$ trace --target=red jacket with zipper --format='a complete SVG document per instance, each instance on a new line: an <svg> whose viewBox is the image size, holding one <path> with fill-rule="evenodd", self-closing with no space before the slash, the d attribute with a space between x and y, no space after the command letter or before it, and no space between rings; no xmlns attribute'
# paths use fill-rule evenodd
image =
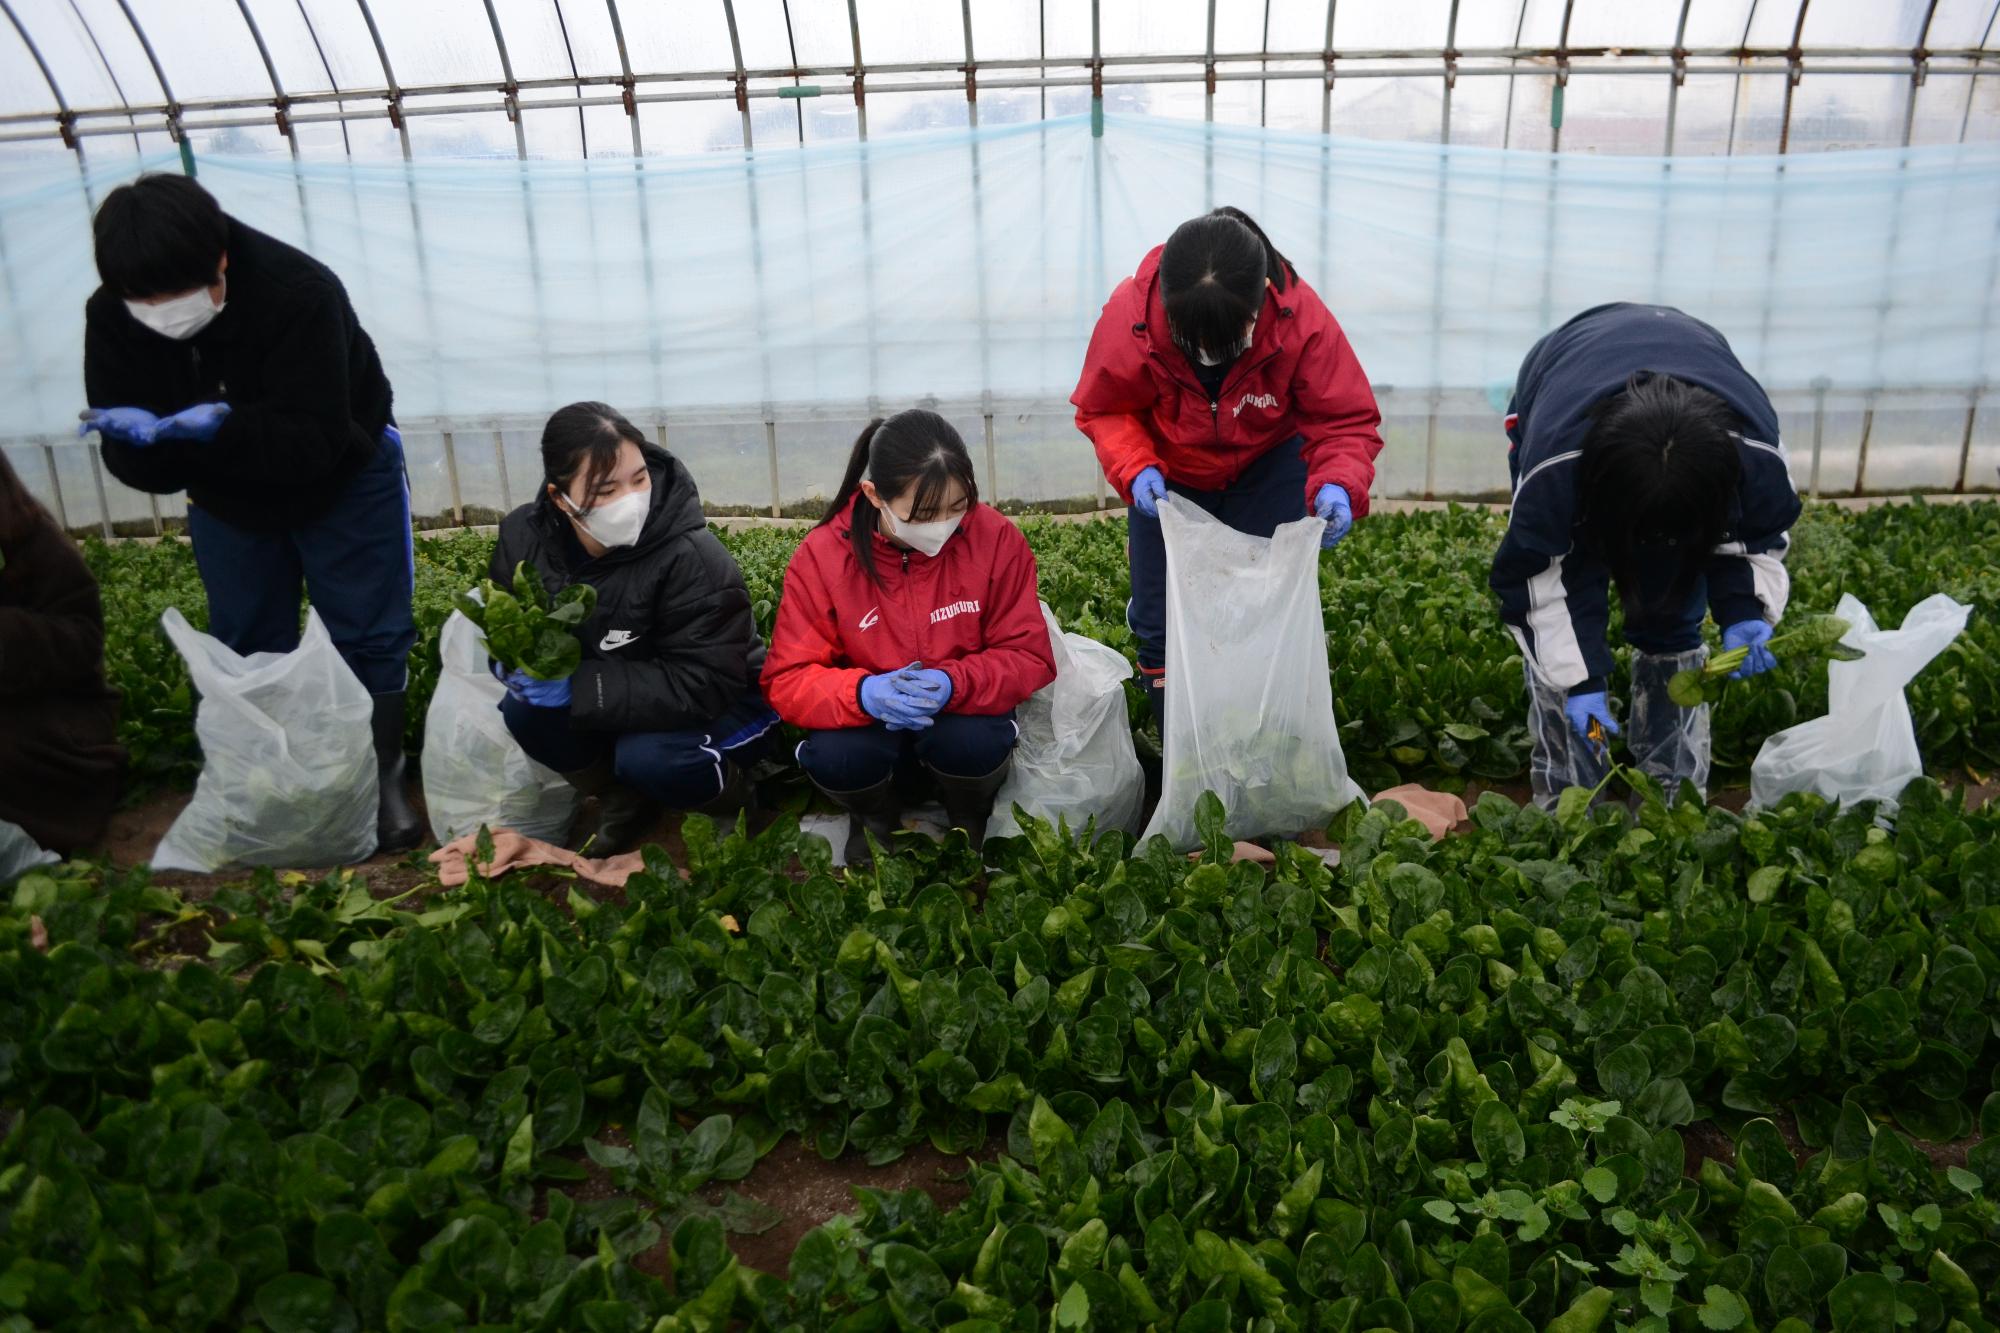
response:
<svg viewBox="0 0 2000 1333"><path fill-rule="evenodd" d="M1053 651L1038 602L1036 561L1016 525L985 504L975 504L935 558L897 547L877 532L873 548L881 586L871 583L852 549L851 520L855 505L869 502L858 494L844 514L808 534L789 563L761 683L771 705L787 723L815 730L858 727L876 722L860 707L858 689L866 676L900 670L914 661L945 672L953 683L945 713L1004 715L1056 677Z"/></svg>
<svg viewBox="0 0 2000 1333"><path fill-rule="evenodd" d="M1217 400L1203 389L1186 354L1172 341L1158 279L1161 246L1148 254L1134 275L1114 289L1095 328L1073 401L1077 425L1092 440L1107 478L1129 504L1133 479L1149 465L1177 484L1204 491L1223 490L1262 455L1298 434L1309 474L1303 513L1326 482L1345 487L1357 518L1367 512L1375 458L1381 448L1380 413L1369 383L1341 329L1315 292L1294 274L1283 293L1268 287L1250 347L1228 370Z"/></svg>

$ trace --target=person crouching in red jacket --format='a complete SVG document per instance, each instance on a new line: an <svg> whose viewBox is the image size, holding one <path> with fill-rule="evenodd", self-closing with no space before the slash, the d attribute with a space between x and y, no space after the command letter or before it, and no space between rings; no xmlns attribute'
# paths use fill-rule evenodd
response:
<svg viewBox="0 0 2000 1333"><path fill-rule="evenodd" d="M1093 333L1073 401L1078 428L1092 440L1108 480L1127 503L1131 596L1126 617L1140 644L1139 665L1156 718L1164 717L1166 566L1157 506L1167 495L1197 506L1241 532L1262 537L1310 513L1328 521L1322 544L1330 549L1367 510L1381 419L1372 389L1343 332L1323 303L1247 214L1226 206L1182 224L1110 295Z"/></svg>
<svg viewBox="0 0 2000 1333"><path fill-rule="evenodd" d="M850 814L847 865L869 861L868 833L883 843L901 823L903 797L934 784L950 822L979 846L1018 737L1013 710L1056 676L1052 646L1039 608L1036 565L1026 541L1013 523L979 501L973 464L959 433L934 411L911 410L869 423L857 440L838 494L826 516L799 546L788 567L762 683L770 703L784 720L809 731L796 756L814 782Z"/></svg>

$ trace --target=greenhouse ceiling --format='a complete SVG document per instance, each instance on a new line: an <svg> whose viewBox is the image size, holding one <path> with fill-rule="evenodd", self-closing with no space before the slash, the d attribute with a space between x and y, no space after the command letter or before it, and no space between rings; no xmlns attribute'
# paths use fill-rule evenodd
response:
<svg viewBox="0 0 2000 1333"><path fill-rule="evenodd" d="M1994 0L956 0L0 0L0 153L145 154L172 150L328 157L432 156L607 157L848 140L904 130L1016 122L1101 108L1361 137L1611 153L1770 153L1994 138L2000 110Z"/></svg>

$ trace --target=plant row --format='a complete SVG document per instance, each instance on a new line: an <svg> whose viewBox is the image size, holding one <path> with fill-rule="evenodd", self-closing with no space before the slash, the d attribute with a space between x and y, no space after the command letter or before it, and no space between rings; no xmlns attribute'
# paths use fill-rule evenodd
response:
<svg viewBox="0 0 2000 1333"><path fill-rule="evenodd" d="M0 1320L15 1328L546 1329L1372 1330L1992 1330L2000 1326L2000 814L1971 814L1927 783L1907 792L1896 832L1804 797L1749 820L1691 804L1668 810L1642 784L1638 821L1572 794L1554 815L1483 796L1470 834L1435 843L1391 809L1343 816L1341 866L1286 846L1271 868L1231 861L1219 806L1204 800L1199 858L1111 834L1092 844L1043 825L989 845L990 876L961 840L911 843L864 875L836 877L825 845L786 819L755 838L689 819L684 868L658 857L611 903L507 879L382 902L350 874L314 884L262 878L195 905L145 879L74 868L26 877L0 924ZM773 1219L726 1187L793 1133L825 1153L887 1162L919 1142L975 1157L968 1200L942 1215L925 1194L864 1192L859 1212L806 1234L783 1277L744 1268L727 1239ZM1734 1147L1703 1159L1685 1134L1697 1124ZM593 1166L621 1193L576 1190ZM649 1274L665 1244L672 1286Z"/></svg>
<svg viewBox="0 0 2000 1333"><path fill-rule="evenodd" d="M1369 791L1412 779L1449 786L1469 777L1502 782L1524 774L1527 749L1521 659L1487 592L1484 578L1503 520L1482 510L1372 517L1322 563L1322 587L1335 705L1350 766ZM1920 742L1934 774L2000 768L2000 628L1988 611L2000 602L2000 503L1981 504L1886 506L1859 513L1812 505L1796 531L1791 562L1794 610L1828 612L1851 590L1887 625L1932 592L1945 592L1978 608L1967 632L1909 689ZM110 675L126 698L122 733L141 779L185 783L199 765L192 724L194 702L184 666L157 627L162 609L178 605L197 627L206 625L206 605L190 549L182 544L92 544L86 553L104 588ZM1039 561L1041 593L1064 625L1136 658L1137 645L1123 619L1129 584L1122 524L1028 521L1025 529ZM419 540L416 602L420 641L411 666L410 746L421 745L423 712L439 670L437 638L456 596L486 577L491 538L461 533ZM1716 763L1740 778L1766 735L1826 711L1826 676L1817 662L1724 690L1714 724ZM755 528L721 534L741 565L767 637L799 529ZM1142 727L1148 717L1135 689L1131 716Z"/></svg>

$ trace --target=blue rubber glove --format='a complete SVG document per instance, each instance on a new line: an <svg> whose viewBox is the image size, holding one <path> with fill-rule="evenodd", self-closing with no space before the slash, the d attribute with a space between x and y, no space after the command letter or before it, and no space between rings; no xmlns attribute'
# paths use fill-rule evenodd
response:
<svg viewBox="0 0 2000 1333"><path fill-rule="evenodd" d="M917 669L919 664L913 663L902 672L876 674L864 678L857 693L863 711L885 724L890 731L926 729L932 725L931 717L917 708L914 701L906 697L897 686L898 678L908 671Z"/></svg>
<svg viewBox="0 0 2000 1333"><path fill-rule="evenodd" d="M105 409L87 409L79 414L78 438L95 431L109 440L138 447L155 444L161 421L153 414L140 408L116 407Z"/></svg>
<svg viewBox="0 0 2000 1333"><path fill-rule="evenodd" d="M1773 636L1773 626L1760 619L1737 622L1723 631L1722 640L1725 650L1731 650L1741 647L1749 649L1748 656L1738 669L1730 673L1729 679L1746 679L1773 669L1777 664L1776 658L1766 646Z"/></svg>
<svg viewBox="0 0 2000 1333"><path fill-rule="evenodd" d="M1320 488L1315 499L1314 512L1315 516L1327 521L1328 525L1322 537L1322 549L1330 549L1339 543L1353 527L1353 514L1350 496L1342 486L1329 483Z"/></svg>
<svg viewBox="0 0 2000 1333"><path fill-rule="evenodd" d="M1621 728L1612 716L1606 694L1602 691L1569 696L1564 702L1564 712L1575 735L1588 744L1595 744L1589 734L1593 722L1600 723L1605 733L1619 735Z"/></svg>
<svg viewBox="0 0 2000 1333"><path fill-rule="evenodd" d="M1166 482L1158 467L1146 467L1134 478L1131 486L1133 506L1148 518L1158 518L1158 502L1167 496Z"/></svg>
<svg viewBox="0 0 2000 1333"><path fill-rule="evenodd" d="M926 715L933 715L942 710L952 696L954 683L947 674L940 670L923 668L914 665L895 675L895 688L911 708Z"/></svg>
<svg viewBox="0 0 2000 1333"><path fill-rule="evenodd" d="M545 708L566 708L570 706L572 695L571 677L550 681L543 681L527 675L524 671L517 669L505 673L501 678L510 694L531 706Z"/></svg>
<svg viewBox="0 0 2000 1333"><path fill-rule="evenodd" d="M155 436L160 440L186 440L203 443L212 442L231 410L228 404L217 402L194 405L160 421Z"/></svg>

